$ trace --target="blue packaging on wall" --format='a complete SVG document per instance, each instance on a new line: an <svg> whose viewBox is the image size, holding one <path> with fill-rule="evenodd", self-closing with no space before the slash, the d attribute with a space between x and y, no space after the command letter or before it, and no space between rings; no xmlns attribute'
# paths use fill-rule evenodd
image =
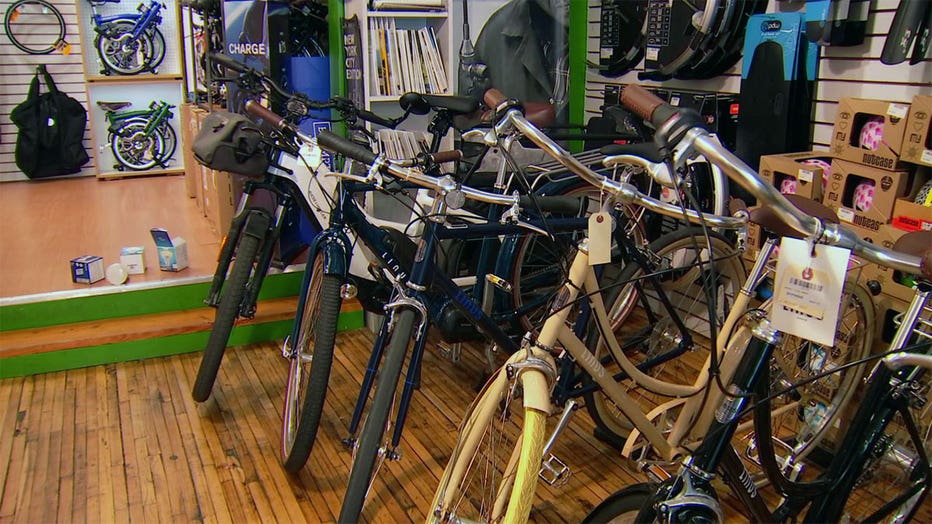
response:
<svg viewBox="0 0 932 524"><path fill-rule="evenodd" d="M328 56L319 56L311 57L301 56L290 58L287 71L288 83L291 89L296 92L305 94L309 99L317 101L327 101L331 95L330 70L330 62ZM314 137L322 129L330 130L330 111L326 110L310 111L308 118L301 122L299 128ZM324 152L324 161L328 168L333 169L332 157L329 152Z"/></svg>

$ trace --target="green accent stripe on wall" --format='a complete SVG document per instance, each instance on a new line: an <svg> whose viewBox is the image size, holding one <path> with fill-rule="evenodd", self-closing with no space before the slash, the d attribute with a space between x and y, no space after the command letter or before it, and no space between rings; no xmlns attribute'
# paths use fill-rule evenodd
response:
<svg viewBox="0 0 932 524"><path fill-rule="evenodd" d="M148 339L76 349L19 356L0 360L0 378L16 377L92 366L110 363L166 356L203 350L209 336L209 331ZM234 328L230 338L230 345L240 345L272 340L281 339L289 335L293 324L292 319L260 324L248 324ZM340 313L338 326L340 330L355 329L364 326L364 316L362 311Z"/></svg>
<svg viewBox="0 0 932 524"><path fill-rule="evenodd" d="M588 2L574 1L570 2L569 21L569 75L568 82L569 110L569 122L573 124L584 125L585 113L587 63L588 27ZM582 151L584 142L578 140L568 142L571 151Z"/></svg>
<svg viewBox="0 0 932 524"><path fill-rule="evenodd" d="M0 331L7 331L106 319L136 316L197 308L203 306L209 289L209 283L199 283L113 293L0 307ZM303 279L303 271L268 275L263 282L259 299L279 298L298 295Z"/></svg>

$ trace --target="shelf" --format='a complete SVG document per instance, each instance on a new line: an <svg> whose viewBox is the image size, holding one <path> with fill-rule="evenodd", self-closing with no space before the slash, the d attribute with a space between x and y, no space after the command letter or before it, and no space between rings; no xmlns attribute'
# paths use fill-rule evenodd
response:
<svg viewBox="0 0 932 524"><path fill-rule="evenodd" d="M85 80L89 83L110 84L129 83L142 83L155 82L180 81L184 79L183 75L177 74L165 74L145 75L141 74L139 75L113 76L97 75L99 76L87 76Z"/></svg>
<svg viewBox="0 0 932 524"><path fill-rule="evenodd" d="M142 176L171 175L180 175L185 173L185 169L181 167L179 168L157 169L153 169L142 171L133 171L129 170L123 171L117 171L103 172L96 175L100 179L118 179Z"/></svg>
<svg viewBox="0 0 932 524"><path fill-rule="evenodd" d="M444 19L448 17L447 11L368 11L368 17L373 18L431 18Z"/></svg>

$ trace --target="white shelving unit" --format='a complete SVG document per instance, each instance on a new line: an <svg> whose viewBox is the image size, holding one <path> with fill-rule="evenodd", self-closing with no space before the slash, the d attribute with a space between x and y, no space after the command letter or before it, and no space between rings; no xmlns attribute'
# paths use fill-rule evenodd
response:
<svg viewBox="0 0 932 524"><path fill-rule="evenodd" d="M360 28L361 47L364 54L363 67L364 86L363 101L366 107L380 115L391 116L399 116L402 112L397 102L400 96L381 96L378 91L376 70L372 50L377 48L371 40L370 26L374 21L391 19L399 29L415 29L423 27L431 27L436 35L448 87L446 91L438 94L454 94L454 77L455 55L456 51L453 39L453 25L447 10L370 10L368 0L348 0L345 5L346 17L358 16ZM426 121L412 118L402 126L408 129L426 129Z"/></svg>

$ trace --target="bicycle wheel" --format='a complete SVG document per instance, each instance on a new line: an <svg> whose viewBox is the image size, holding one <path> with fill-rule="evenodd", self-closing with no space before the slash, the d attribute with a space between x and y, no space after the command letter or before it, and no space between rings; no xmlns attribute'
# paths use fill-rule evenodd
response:
<svg viewBox="0 0 932 524"><path fill-rule="evenodd" d="M611 495L594 508L583 520L583 524L619 524L634 523L641 509L645 505L656 490L656 486L648 483L638 483L627 487Z"/></svg>
<svg viewBox="0 0 932 524"><path fill-rule="evenodd" d="M832 452L839 443L840 428L847 428L846 415L853 414L853 409L847 409L861 382L866 366L862 365L831 374L792 390L772 400L772 435L783 443L778 448L778 452L786 453L791 462L798 462L806 458L817 446ZM849 281L844 285L834 347L826 347L795 336L785 334L780 344L775 347L771 361L771 391L776 393L813 378L818 374L830 371L846 363L863 359L869 355L875 331L873 302L867 290L854 281Z"/></svg>
<svg viewBox="0 0 932 524"><path fill-rule="evenodd" d="M164 60L166 47L164 36L158 28L148 29L146 33L149 37L152 43L152 55L146 68L154 72L162 62Z"/></svg>
<svg viewBox="0 0 932 524"><path fill-rule="evenodd" d="M358 522L371 485L389 450L383 449L383 439L389 429L389 422L395 399L395 395L407 351L408 345L411 340L417 315L413 310L406 308L393 313L395 323L390 330L383 360L379 368L376 389L360 435L355 445L350 476L340 513L339 522Z"/></svg>
<svg viewBox="0 0 932 524"><path fill-rule="evenodd" d="M286 391L282 431L282 454L285 469L292 473L299 471L305 464L313 448L327 391L333 356L338 320L342 299L340 294L341 280L339 276L324 274L323 265L324 253L318 252L313 263L305 269L311 272L303 301L291 339L292 343L289 374Z"/></svg>
<svg viewBox="0 0 932 524"><path fill-rule="evenodd" d="M535 234L522 235L518 240L514 252L510 273L513 282L511 298L519 327L524 331L533 331L542 326L547 314L547 306L550 300L566 281L569 269L576 255L576 245L580 238L585 235L585 230L557 233L551 237ZM581 215L585 217L599 210L600 191L590 184L581 181L580 185L571 187L560 193L561 196L589 196L588 209ZM637 220L629 220L627 228L627 234L638 241L644 237Z"/></svg>
<svg viewBox="0 0 932 524"><path fill-rule="evenodd" d="M547 413L529 406L528 399L548 399L547 379L537 370L529 369L520 374L519 378L510 377L506 365L491 378L470 408L459 429L459 438L440 481L430 509L429 519L440 522L524 522L528 520L545 443Z"/></svg>
<svg viewBox="0 0 932 524"><path fill-rule="evenodd" d="M48 54L59 48L64 42L66 31L64 19L58 10L50 3L44 0L21 0L13 3L7 10L4 19L4 30L13 45L22 52L35 55Z"/></svg>
<svg viewBox="0 0 932 524"><path fill-rule="evenodd" d="M212 329L200 363L192 394L194 400L200 402L206 401L210 394L218 373L225 349L236 318L247 283L253 271L253 267L260 245L260 239L245 233L240 236L232 269L223 290ZM267 219L257 213L249 216L243 231L253 231L250 222L254 220Z"/></svg>
<svg viewBox="0 0 932 524"><path fill-rule="evenodd" d="M159 164L165 164L172 158L177 146L177 135L174 129L169 122L163 121L157 128L157 132L162 135L164 145L162 153L159 159Z"/></svg>
<svg viewBox="0 0 932 524"><path fill-rule="evenodd" d="M135 23L128 21L119 20L111 23L98 34L95 39L95 45L99 57L107 70L123 75L134 75L149 69L156 52L155 44L152 37L148 32L144 32L134 42L132 33ZM161 45L164 50L164 39Z"/></svg>
<svg viewBox="0 0 932 524"><path fill-rule="evenodd" d="M637 364L663 357L678 346L684 334L674 320L679 318L693 340L691 350L686 354L650 368L647 373L666 382L686 385L693 384L697 373L712 347L710 336L709 307L705 287L710 284L715 292L715 328L721 326L745 277L743 265L730 241L716 233L710 232L711 249L701 230L697 228L684 228L667 234L651 243L643 253L648 260L648 268L636 263L629 263L612 282L606 280L605 304L615 339L622 354L613 354L602 333L595 333L590 340L590 348L605 364L607 371L614 373L621 370L615 362L625 357ZM632 425L611 400L599 390L586 395L587 408L600 433L610 440L626 438ZM629 393L640 399L649 410L670 398L631 384ZM658 277L659 290L643 277L655 273ZM669 301L675 316L661 302L661 293Z"/></svg>
<svg viewBox="0 0 932 524"><path fill-rule="evenodd" d="M146 170L156 166L164 155L165 145L163 136L159 132L147 133L148 120L140 119L126 120L117 131L111 135L111 149L116 159L121 166L133 170Z"/></svg>

